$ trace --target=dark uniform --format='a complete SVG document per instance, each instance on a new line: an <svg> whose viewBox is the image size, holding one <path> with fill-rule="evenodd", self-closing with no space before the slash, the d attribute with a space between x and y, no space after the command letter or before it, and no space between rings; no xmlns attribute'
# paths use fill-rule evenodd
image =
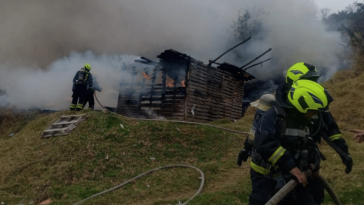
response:
<svg viewBox="0 0 364 205"><path fill-rule="evenodd" d="M300 152L304 149L309 152L308 163L315 164L315 168L319 168L320 159L320 155L315 142L320 142L323 132L327 134L332 142L348 155L348 148L343 138L334 119L328 110L321 112L322 117L318 117L310 121L302 117L302 114L293 109L289 109L290 105L284 100L284 96L288 96L286 90L283 85L277 88L276 96L278 103L283 106L277 105L265 112L258 110L255 116L252 128L254 127L255 134L254 140L255 148L252 149L251 176L253 187L252 193L250 199L250 204L263 204L269 200L285 183L284 178L291 169L295 167L299 167L300 161ZM324 196L324 188L322 183L316 178L309 180L309 187L304 187L300 184L294 193L294 196L288 197L280 204L319 204L323 202ZM351 171L352 161L347 161L342 156L343 163L347 166L346 173ZM326 92L327 97L330 103L332 100L331 96ZM248 140L246 140L245 145L247 144Z"/></svg>
<svg viewBox="0 0 364 205"><path fill-rule="evenodd" d="M83 102L83 106L84 108L87 102L89 103L89 108L93 110L94 108L95 101L94 100L94 92L97 91L101 92L102 88L100 88L100 87L97 81L96 82L96 77L94 77L93 80L93 87L89 87L87 91L85 96L85 100Z"/></svg>
<svg viewBox="0 0 364 205"><path fill-rule="evenodd" d="M87 93L88 88L92 88L93 84L93 80L92 75L87 69L83 68L81 68L75 75L73 79L73 87L72 89L73 93L72 98L72 102L70 106L70 110L74 110L79 111L83 109L83 103L85 99L85 97Z"/></svg>
<svg viewBox="0 0 364 205"><path fill-rule="evenodd" d="M314 167L319 167L320 157L314 142L310 138L310 134L314 131L310 129L311 122L305 119L302 114L295 110L286 108L276 105L265 112L259 119L257 125L254 142L255 146L252 153L251 171L252 189L252 193L249 200L250 205L261 204L265 204L281 187L285 183L278 180L289 180L289 171L296 167L300 167L301 153L304 149L308 151L308 163L317 165ZM300 183L295 189L281 204L297 204L314 205L316 204L310 191L310 181L308 187L303 187Z"/></svg>
<svg viewBox="0 0 364 205"><path fill-rule="evenodd" d="M237 163L240 167L242 163L242 161L247 161L248 158L251 154L252 149L254 146L254 140L258 119L271 107L276 104L275 97L273 94L266 94L262 96L261 97L257 103L257 101L252 103L252 107L255 103L257 108L256 111L251 128L246 139L244 143L244 147L240 152L238 156L238 160Z"/></svg>
<svg viewBox="0 0 364 205"><path fill-rule="evenodd" d="M310 141L321 143L321 136L338 152L343 162L346 166L346 173L350 173L352 166L352 160L348 152L348 148L334 119L329 111L327 106L325 111L321 111L318 116L314 116L310 123L305 125L305 126L310 128ZM288 108L291 106L285 102L286 97L293 83L294 82L299 79L307 79L316 82L320 75L317 72L315 67L309 64L303 62L299 62L290 67L287 72L286 79L286 83L277 88L276 95L277 102L284 107ZM319 204L323 202L324 196L324 187L318 180L310 181L311 186L310 186L312 194L316 203ZM247 140L244 142L245 148L240 151L238 158L238 165L240 165L242 161L246 161L247 156L251 153L247 151L250 147L255 145ZM265 113L258 109L249 135L250 138L254 137L259 117ZM325 93L328 103L328 104L334 100L325 89ZM276 182L280 182L276 178ZM254 162L251 166L254 167ZM342 151L340 155L340 150Z"/></svg>
<svg viewBox="0 0 364 205"><path fill-rule="evenodd" d="M321 116L314 116L312 120L312 124L315 130L321 129L316 134L312 136L313 140L319 144L323 135L327 135L329 139L336 146L345 153L349 157L345 157L339 153L343 163L346 167L345 172L350 173L353 163L350 156L345 140L342 136L337 124L335 120L327 108L325 111L321 112ZM319 204L323 203L324 199L324 185L318 179L311 181L311 192L313 196L316 203ZM329 103L333 101L331 97L326 91L328 97ZM321 119L321 124L320 122Z"/></svg>
<svg viewBox="0 0 364 205"><path fill-rule="evenodd" d="M330 140L340 149L350 157L348 150L348 146L346 144L345 140L342 136L338 126L335 120L332 115L329 111L329 105L328 105L324 111L320 112L321 116L315 116L311 119L311 123L314 131L312 138L315 143L321 143L321 138L322 140L323 135L327 135ZM316 203L321 204L324 200L324 187L322 183L318 179L314 179L311 183L311 192L313 196ZM276 93L279 99L281 99L288 94L289 84L286 83L279 87L277 89ZM349 160L340 154L339 155L341 158L344 165L346 165L346 169L345 172L348 173L352 170L352 162L351 157ZM328 104L330 104L333 100L330 94L325 90L326 95L328 100Z"/></svg>

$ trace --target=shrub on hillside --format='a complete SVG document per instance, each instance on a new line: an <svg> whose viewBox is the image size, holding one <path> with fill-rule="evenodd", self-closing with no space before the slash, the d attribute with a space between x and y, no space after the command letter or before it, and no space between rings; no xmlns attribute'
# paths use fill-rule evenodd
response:
<svg viewBox="0 0 364 205"><path fill-rule="evenodd" d="M364 3L356 2L348 6L345 10L339 11L328 16L328 10L322 10L323 22L327 25L330 30L339 31L342 35L343 41L356 52L360 54L364 54L364 28L362 25L362 20L364 17Z"/></svg>
<svg viewBox="0 0 364 205"><path fill-rule="evenodd" d="M13 107L1 107L0 110L0 126L1 128L5 128L10 126L14 124L19 120L19 116L15 113L15 108ZM5 134L2 132L6 129L0 129L0 134Z"/></svg>
<svg viewBox="0 0 364 205"><path fill-rule="evenodd" d="M0 107L0 135L6 135L19 132L26 124L32 120L37 116L42 113L38 110L28 110L22 111L13 106L8 106L6 107Z"/></svg>

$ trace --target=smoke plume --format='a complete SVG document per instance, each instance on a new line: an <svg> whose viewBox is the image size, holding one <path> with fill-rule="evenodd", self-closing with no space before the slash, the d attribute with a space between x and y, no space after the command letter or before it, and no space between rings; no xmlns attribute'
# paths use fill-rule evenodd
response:
<svg viewBox="0 0 364 205"><path fill-rule="evenodd" d="M259 79L268 80L284 75L284 71L292 64L299 61L309 62L329 74L336 72L340 65L336 55L342 52L339 35L335 33L328 33L318 18L318 9L313 1L301 0L277 0L267 1L261 0L195 1L191 0L179 1L162 0L146 1L139 0L133 1L109 0L102 1L94 0L70 0L56 1L40 0L36 1L16 0L1 0L0 5L0 89L6 90L7 98L1 97L0 105L6 102L22 107L30 106L63 109L69 107L71 95L72 79L77 70L85 63L90 63L103 90L98 96L105 105L116 107L118 87L123 78L129 76L120 68L125 64L129 69L136 57L142 55L153 59L164 50L172 48L205 62L215 58L238 41L234 38L232 25L237 19L239 11L255 8L263 11L263 15L259 16L266 31L264 38L253 39L239 49L244 55L247 51L251 55L238 58L230 53L219 60L229 62L241 66L255 56L270 48L274 49L267 57L273 57L273 60L264 64L263 68L253 68L249 71Z"/></svg>

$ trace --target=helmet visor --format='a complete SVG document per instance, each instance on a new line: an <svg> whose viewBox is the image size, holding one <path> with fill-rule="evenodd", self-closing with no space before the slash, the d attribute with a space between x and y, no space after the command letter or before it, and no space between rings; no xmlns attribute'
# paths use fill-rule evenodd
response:
<svg viewBox="0 0 364 205"><path fill-rule="evenodd" d="M301 76L300 75L300 79L305 79L317 82L317 81L320 76L317 71L311 70L309 71L305 74Z"/></svg>

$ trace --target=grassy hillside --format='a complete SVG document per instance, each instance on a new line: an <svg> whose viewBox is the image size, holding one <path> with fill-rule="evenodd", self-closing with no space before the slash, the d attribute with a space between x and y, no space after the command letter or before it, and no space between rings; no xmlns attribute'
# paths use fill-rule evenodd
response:
<svg viewBox="0 0 364 205"><path fill-rule="evenodd" d="M189 164L199 167L205 173L206 181L204 192L205 197L195 200L195 204L206 202L211 204L220 201L246 201L249 185L243 186L247 182L238 176L244 171L246 176L247 169L243 170L237 169L235 165L235 156L243 139L240 135L225 132L215 128L201 126L137 121L128 119L114 114L104 114L100 112L85 111L90 117L85 121L69 135L45 139L40 138L42 131L64 114L71 114L71 112L62 112L41 116L27 124L22 130L11 137L3 134L0 138L0 200L6 204L22 203L27 204L32 201L38 203L51 197L55 204L72 204L86 197L119 184L141 173L153 168L170 164ZM167 170L162 170L145 177L126 187L92 200L87 204L176 204L179 200L183 201L194 195L200 184L199 173L193 169L176 168ZM218 124L232 124L225 120L221 120ZM231 190L230 196L225 196L226 190ZM232 188L239 184L240 189Z"/></svg>
<svg viewBox="0 0 364 205"><path fill-rule="evenodd" d="M188 204L211 204L232 205L247 204L250 189L249 164L245 163L241 169L236 166L236 155L242 146L245 136L210 127L160 122L149 122L133 120L114 114L106 114L99 112L81 111L88 114L89 118L83 122L69 135L44 139L40 138L42 132L62 115L73 114L67 111L24 119L10 118L0 126L0 204L36 204L51 197L52 204L73 204L91 195L110 188L153 168L170 164L189 164L200 168L205 174L205 185L202 193ZM364 128L364 76L359 63L354 70L340 72L324 85L335 99L330 108L339 125L348 144L354 161L353 173L345 174L345 168L337 154L323 142L320 147L328 159L322 165L322 174L337 192L343 204L364 204L362 195L364 188L364 145L355 144L347 130L353 128ZM83 204L134 204L147 205L178 204L178 200L183 202L195 194L200 184L199 173L193 169L173 168L156 172L135 181L113 192L95 198ZM244 118L235 123L227 120L222 120L212 123L217 125L241 131L248 131L255 109L249 108ZM327 196L325 204L332 204ZM8 135L15 131L14 137Z"/></svg>

